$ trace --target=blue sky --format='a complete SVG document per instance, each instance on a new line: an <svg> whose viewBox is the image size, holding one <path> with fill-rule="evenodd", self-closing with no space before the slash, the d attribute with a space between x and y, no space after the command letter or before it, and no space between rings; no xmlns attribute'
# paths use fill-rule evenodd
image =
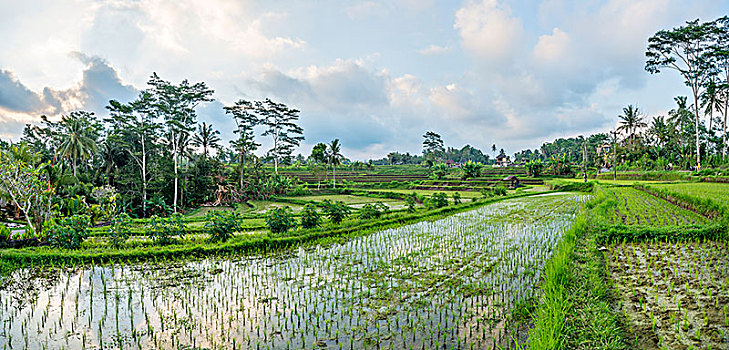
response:
<svg viewBox="0 0 729 350"><path fill-rule="evenodd" d="M21 2L3 1L0 5L0 138L17 140L24 124L38 122L41 114L57 116L82 108L103 115L108 99L129 100L142 88L153 71L168 81L204 81L215 90L216 102L200 107L199 118L221 130L224 139L230 138L233 122L221 109L239 99L271 98L301 110L301 122L307 138L299 151L307 155L313 144L339 138L347 157L358 159L383 156L394 150L419 153L423 135L428 129L441 133L447 145L461 147L467 143L485 150L494 143L512 153L525 148L535 148L555 138L605 131L614 126L623 106L636 103L650 117L662 114L673 107L673 97L689 93L673 71L652 76L643 70L646 39L657 30L674 27L689 19L712 20L729 12L729 1L705 0L690 1L666 0L425 1L421 0L361 1L90 0L42 0Z"/></svg>

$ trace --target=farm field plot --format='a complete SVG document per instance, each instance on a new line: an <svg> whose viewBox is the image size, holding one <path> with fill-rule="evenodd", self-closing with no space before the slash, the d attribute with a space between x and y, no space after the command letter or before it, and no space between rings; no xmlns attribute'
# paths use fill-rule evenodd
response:
<svg viewBox="0 0 729 350"><path fill-rule="evenodd" d="M274 349L328 348L335 349L394 348L433 349L437 348L480 349L508 343L518 325L507 320L515 305L533 297L543 267L562 235L572 224L580 205L589 196L574 194L557 194L507 200L441 219L386 230L339 243L309 245L273 254L186 261L90 266L54 270L33 268L17 269L0 288L0 348L219 348Z"/></svg>
<svg viewBox="0 0 729 350"><path fill-rule="evenodd" d="M616 203L614 210L608 212L608 221L615 224L656 226L675 225L681 225L704 224L708 222L706 218L694 212L679 207L669 202L637 189L630 187L615 187L603 189L607 192L608 198L614 199Z"/></svg>
<svg viewBox="0 0 729 350"><path fill-rule="evenodd" d="M249 202L255 207L247 210L248 211L256 213L264 213L275 208L287 206L291 207L292 211L296 213L300 212L303 208L303 206L298 204L291 203L287 203L271 201L258 200L254 200Z"/></svg>
<svg viewBox="0 0 729 350"><path fill-rule="evenodd" d="M630 331L636 336L635 344L642 349L729 349L729 248L726 243L708 241L700 242L663 243L659 242L627 244L610 247L606 257L609 267L609 273L620 295L622 312L629 321Z"/></svg>
<svg viewBox="0 0 729 350"><path fill-rule="evenodd" d="M418 194L418 195L431 196L436 193L445 193L452 197L452 193L458 192L462 198L481 198L482 196L479 191L450 191L426 190L404 189L369 189L366 191L375 192L390 192L397 193L410 194L414 192Z"/></svg>
<svg viewBox="0 0 729 350"><path fill-rule="evenodd" d="M726 206L729 206L729 184L713 183L708 183L702 182L700 183L686 183L664 184L657 184L651 186L669 191L692 196L704 199L707 199L722 203Z"/></svg>
<svg viewBox="0 0 729 350"><path fill-rule="evenodd" d="M321 202L327 199L334 202L341 201L353 208L359 208L366 204L370 203L381 202L393 209L401 209L405 207L404 201L395 199L376 198L370 197L350 195L321 195L317 196L284 197L284 199L293 199L297 200ZM277 203L280 204L286 204L282 203Z"/></svg>

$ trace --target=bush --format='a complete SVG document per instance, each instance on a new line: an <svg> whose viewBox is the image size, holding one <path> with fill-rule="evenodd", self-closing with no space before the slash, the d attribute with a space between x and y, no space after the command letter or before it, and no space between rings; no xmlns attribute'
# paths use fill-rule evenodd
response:
<svg viewBox="0 0 729 350"><path fill-rule="evenodd" d="M486 198L493 197L494 195L494 191L488 188L483 188L480 192L483 197Z"/></svg>
<svg viewBox="0 0 729 350"><path fill-rule="evenodd" d="M417 195L414 191L412 194L408 195L405 199L406 204L407 208L407 211L411 213L415 212L416 210L415 206L417 201Z"/></svg>
<svg viewBox="0 0 729 350"><path fill-rule="evenodd" d="M481 163L477 163L470 160L461 166L462 174L461 176L463 180L470 178L475 178L480 176L483 165Z"/></svg>
<svg viewBox="0 0 729 350"><path fill-rule="evenodd" d="M215 242L220 241L225 241L232 237L234 232L240 230L241 226L241 217L239 213L234 211L230 212L216 211L209 211L206 215L206 221L204 226L210 235L210 240Z"/></svg>
<svg viewBox="0 0 729 350"><path fill-rule="evenodd" d="M61 219L58 223L49 228L49 234L50 242L52 246L70 249L75 249L80 247L82 242L88 235L90 220L87 215L72 215L72 216Z"/></svg>
<svg viewBox="0 0 729 350"><path fill-rule="evenodd" d="M321 219L315 205L310 203L303 206L301 214L301 224L302 228L314 228L320 226Z"/></svg>
<svg viewBox="0 0 729 350"><path fill-rule="evenodd" d="M334 203L329 200L326 200L322 203L324 212L332 223L338 224L342 222L351 212L351 208L346 205L341 201Z"/></svg>
<svg viewBox="0 0 729 350"><path fill-rule="evenodd" d="M452 196L454 204L457 205L461 203L461 196L458 192L454 192Z"/></svg>
<svg viewBox="0 0 729 350"><path fill-rule="evenodd" d="M447 206L448 204L447 194L442 192L440 192L433 194L430 198L426 198L425 203L426 208L431 209L439 208Z"/></svg>
<svg viewBox="0 0 729 350"><path fill-rule="evenodd" d="M185 234L186 228L182 220L182 214L176 213L166 218L161 218L157 216L151 217L148 225L147 226L147 235L151 238L158 244L163 245L173 243L176 238Z"/></svg>
<svg viewBox="0 0 729 350"><path fill-rule="evenodd" d="M493 194L499 196L504 196L507 194L507 190L504 186L500 185L496 185L493 189Z"/></svg>
<svg viewBox="0 0 729 350"><path fill-rule="evenodd" d="M11 231L5 224L1 224L0 222L0 242L2 242L6 241L10 239Z"/></svg>
<svg viewBox="0 0 729 350"><path fill-rule="evenodd" d="M388 206L381 202L376 202L378 203L372 204L368 203L363 206L360 211L359 218L364 220L378 218L380 217L389 210Z"/></svg>
<svg viewBox="0 0 729 350"><path fill-rule="evenodd" d="M444 178L447 174L449 171L449 167L444 163L439 163L432 167L431 177L440 180Z"/></svg>
<svg viewBox="0 0 729 350"><path fill-rule="evenodd" d="M306 196L311 195L311 191L306 186L299 184L301 185L298 185L294 188L288 191L287 191L286 195L289 196Z"/></svg>
<svg viewBox="0 0 729 350"><path fill-rule="evenodd" d="M122 213L113 218L107 232L111 242L111 246L118 247L126 241L130 237L131 233L130 226L131 228L131 218L126 213Z"/></svg>
<svg viewBox="0 0 729 350"><path fill-rule="evenodd" d="M529 176L535 177L539 177L542 173L544 168L544 164L541 159L536 159L538 160L533 160L526 163L526 165L527 171Z"/></svg>
<svg viewBox="0 0 729 350"><path fill-rule="evenodd" d="M271 232L277 234L286 232L296 226L296 223L291 209L288 205L283 207L279 207L268 211L266 215L266 225Z"/></svg>

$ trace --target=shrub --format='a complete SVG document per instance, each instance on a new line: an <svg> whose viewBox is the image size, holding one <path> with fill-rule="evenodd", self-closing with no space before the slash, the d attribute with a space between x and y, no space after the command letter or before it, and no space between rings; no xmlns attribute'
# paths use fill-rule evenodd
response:
<svg viewBox="0 0 729 350"><path fill-rule="evenodd" d="M126 241L130 237L131 233L130 226L131 228L131 218L126 213L122 213L113 218L107 232L111 245L115 247L118 247Z"/></svg>
<svg viewBox="0 0 729 350"><path fill-rule="evenodd" d="M283 233L295 227L296 223L291 209L288 205L283 207L279 207L268 211L266 215L266 225L272 233Z"/></svg>
<svg viewBox="0 0 729 350"><path fill-rule="evenodd" d="M426 208L431 209L444 207L448 205L447 193L439 192L434 194L429 198L426 198L425 202Z"/></svg>
<svg viewBox="0 0 729 350"><path fill-rule="evenodd" d="M452 196L454 204L457 205L461 203L461 196L458 192L454 192Z"/></svg>
<svg viewBox="0 0 729 350"><path fill-rule="evenodd" d="M416 207L415 207L417 199L417 195L413 192L412 194L408 195L405 199L406 204L408 212L412 213L416 211Z"/></svg>
<svg viewBox="0 0 729 350"><path fill-rule="evenodd" d="M230 212L216 211L209 211L206 215L206 221L204 226L210 235L210 240L215 242L220 241L225 241L232 237L234 232L240 230L241 226L241 217L239 213L234 211Z"/></svg>
<svg viewBox="0 0 729 350"><path fill-rule="evenodd" d="M529 176L538 177L542 174L544 168L544 164L541 159L536 159L538 160L533 160L526 163L527 172Z"/></svg>
<svg viewBox="0 0 729 350"><path fill-rule="evenodd" d="M493 197L494 195L494 194L493 190L486 188L485 188L480 191L481 195L485 198Z"/></svg>
<svg viewBox="0 0 729 350"><path fill-rule="evenodd" d="M503 196L507 194L507 190L504 186L500 185L496 185L493 189L493 191L494 195L501 196Z"/></svg>
<svg viewBox="0 0 729 350"><path fill-rule="evenodd" d="M439 180L444 178L447 174L449 170L449 167L444 163L439 163L432 167L431 177Z"/></svg>
<svg viewBox="0 0 729 350"><path fill-rule="evenodd" d="M286 195L291 196L304 196L311 195L311 191L306 186L299 184L294 188L288 191L287 191Z"/></svg>
<svg viewBox="0 0 729 350"><path fill-rule="evenodd" d="M461 168L462 172L462 179L475 178L480 176L481 174L481 170L483 166L481 163L477 163L470 160L469 161L463 164Z"/></svg>
<svg viewBox="0 0 729 350"><path fill-rule="evenodd" d="M0 242L2 242L6 241L10 239L11 231L5 224L1 224L0 222Z"/></svg>
<svg viewBox="0 0 729 350"><path fill-rule="evenodd" d="M49 228L49 236L51 245L58 247L69 249L75 249L80 247L83 240L87 237L90 223L89 217L86 215L71 215L73 216L63 218L56 224Z"/></svg>
<svg viewBox="0 0 729 350"><path fill-rule="evenodd" d="M351 208L346 205L341 201L334 203L329 200L326 200L322 203L324 212L332 223L338 224L342 222L351 212Z"/></svg>
<svg viewBox="0 0 729 350"><path fill-rule="evenodd" d="M147 226L147 235L151 238L158 244L163 245L173 243L176 238L185 234L186 228L182 220L182 214L176 213L169 217L163 218L156 216L151 217L148 225Z"/></svg>
<svg viewBox="0 0 729 350"><path fill-rule="evenodd" d="M320 226L321 219L315 205L309 203L304 206L301 213L301 226L304 228L312 228Z"/></svg>
<svg viewBox="0 0 729 350"><path fill-rule="evenodd" d="M380 216L390 210L388 206L381 202L376 202L378 203L372 204L368 203L363 206L360 211L359 218L364 220L368 219L379 218Z"/></svg>

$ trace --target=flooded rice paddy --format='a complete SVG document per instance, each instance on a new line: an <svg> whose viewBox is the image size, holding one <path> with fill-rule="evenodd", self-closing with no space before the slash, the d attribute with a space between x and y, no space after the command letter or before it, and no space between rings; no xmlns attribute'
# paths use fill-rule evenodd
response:
<svg viewBox="0 0 729 350"><path fill-rule="evenodd" d="M510 344L519 325L508 318L516 305L535 296L535 288L544 265L564 232L571 226L580 204L588 197L574 193L555 196L531 197L504 201L442 219L382 231L341 243L310 245L265 255L215 257L188 261L162 261L140 264L113 264L67 268L29 268L16 271L0 285L0 349L98 349L105 348L144 349L156 348L213 349L308 349L317 348L340 349L481 349Z"/></svg>

